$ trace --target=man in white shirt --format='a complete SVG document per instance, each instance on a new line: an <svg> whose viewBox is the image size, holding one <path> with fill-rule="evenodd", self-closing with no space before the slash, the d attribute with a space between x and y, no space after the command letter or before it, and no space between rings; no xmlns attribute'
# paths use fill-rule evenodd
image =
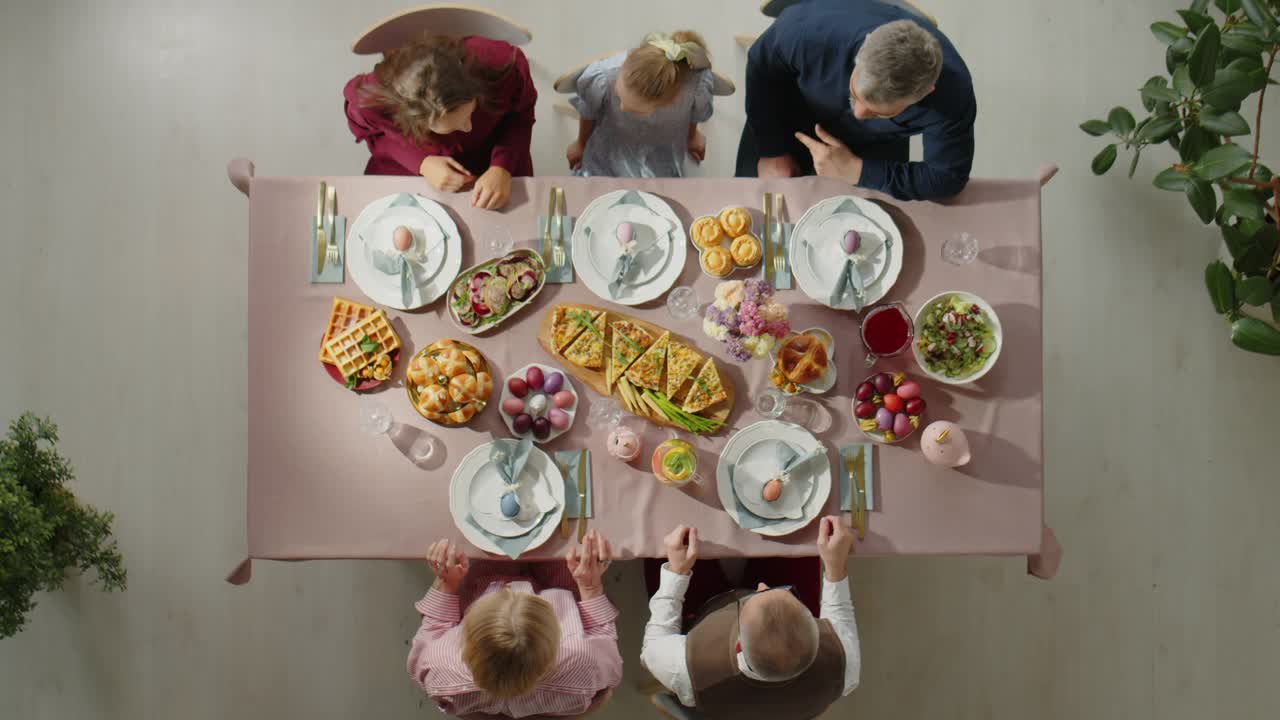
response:
<svg viewBox="0 0 1280 720"><path fill-rule="evenodd" d="M838 517L828 516L821 519L817 549L823 568L821 608L818 619L786 588L757 584L755 592L740 589L711 598L688 628L683 627L683 604L699 549L697 530L679 526L665 540L668 561L662 568L659 588L650 601L651 617L645 628L641 657L644 666L687 707L708 718L768 717L772 720L815 718L830 704L857 687L860 674L860 647L845 566L852 546L852 532Z"/></svg>

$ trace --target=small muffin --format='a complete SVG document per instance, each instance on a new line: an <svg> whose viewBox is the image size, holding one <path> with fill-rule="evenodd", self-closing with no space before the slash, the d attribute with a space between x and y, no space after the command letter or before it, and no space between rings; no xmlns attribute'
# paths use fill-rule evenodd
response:
<svg viewBox="0 0 1280 720"><path fill-rule="evenodd" d="M703 251L700 258L701 268L708 274L714 277L721 278L730 274L733 270L734 266L730 251L722 246L714 246Z"/></svg>
<svg viewBox="0 0 1280 720"><path fill-rule="evenodd" d="M704 250L721 244L726 236L717 218L712 216L698 218L692 225L690 231L691 242L700 250Z"/></svg>
<svg viewBox="0 0 1280 720"><path fill-rule="evenodd" d="M751 219L747 210L742 207L732 207L722 210L718 217L721 227L729 237L734 238L748 233L751 228Z"/></svg>
<svg viewBox="0 0 1280 720"><path fill-rule="evenodd" d="M749 268L758 264L762 256L762 248L760 240L752 234L748 233L735 238L731 243L730 250L733 261L739 268Z"/></svg>

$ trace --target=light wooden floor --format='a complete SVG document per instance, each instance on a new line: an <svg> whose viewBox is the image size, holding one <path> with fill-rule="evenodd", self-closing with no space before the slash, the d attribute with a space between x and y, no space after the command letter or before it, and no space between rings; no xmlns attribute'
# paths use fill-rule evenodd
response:
<svg viewBox="0 0 1280 720"><path fill-rule="evenodd" d="M57 418L86 499L114 510L132 581L127 595L103 596L76 580L65 593L44 598L27 632L0 644L0 716L7 718L405 718L429 715L402 671L415 600L430 578L422 566L388 562L260 564L253 584L235 589L220 580L244 553L246 204L225 182L222 165L235 154L252 156L263 174L357 174L365 157L344 126L341 87L365 62L345 51L354 33L402 2L6 1L0 9L0 308L0 416L30 408ZM1280 704L1280 598L1276 399L1280 399L1280 364L1232 350L1202 288L1202 270L1220 243L1193 220L1183 198L1152 189L1149 179L1168 151L1149 152L1135 181L1090 178L1089 159L1100 145L1075 129L1080 121L1137 98L1136 89L1163 64L1147 24L1174 17L1169 0L1054 2L1039 0L934 0L929 4L974 71L980 105L977 175L1030 176L1046 160L1063 166L1044 196L1047 513L1068 551L1062 575L1051 583L1028 579L1016 560L963 558L854 561L852 570L864 655L863 685L832 718L1253 718L1274 716ZM539 173L560 173L572 125L552 112L551 79L579 60L634 43L648 30L689 26L706 33L717 65L742 85L743 52L732 39L766 26L750 1L609 3L557 1L486 3L525 20L536 36L528 50L543 94L534 145ZM644 678L636 658L645 609L636 567L622 566L610 594L622 608L627 680L603 718L652 717L634 686ZM719 102L709 132L708 174L729 174L743 113L740 96ZM1263 146L1280 154L1280 124L1273 113Z"/></svg>

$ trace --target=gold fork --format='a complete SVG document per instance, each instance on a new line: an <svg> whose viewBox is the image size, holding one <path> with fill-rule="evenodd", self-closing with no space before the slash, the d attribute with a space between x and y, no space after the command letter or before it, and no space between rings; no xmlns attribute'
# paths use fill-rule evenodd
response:
<svg viewBox="0 0 1280 720"><path fill-rule="evenodd" d="M335 266L339 265L339 248L336 236L336 207L337 203L335 186L328 185L325 206L325 220L327 227L327 235L328 245L326 255L326 263Z"/></svg>
<svg viewBox="0 0 1280 720"><path fill-rule="evenodd" d="M553 189L552 205L556 214L556 230L553 237L554 243L552 257L554 268L559 269L565 265L567 260L563 244L564 191L560 186Z"/></svg>
<svg viewBox="0 0 1280 720"><path fill-rule="evenodd" d="M784 232L782 218L784 199L782 194L778 193L774 195L774 206L773 219L776 224L777 233L772 235L776 249L773 260L775 283L777 282L777 278L786 272L786 249L782 241Z"/></svg>

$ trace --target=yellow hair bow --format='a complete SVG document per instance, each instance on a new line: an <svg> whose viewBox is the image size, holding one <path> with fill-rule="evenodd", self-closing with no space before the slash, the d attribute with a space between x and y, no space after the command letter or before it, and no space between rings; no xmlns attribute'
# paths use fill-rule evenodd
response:
<svg viewBox="0 0 1280 720"><path fill-rule="evenodd" d="M670 34L662 33L651 33L644 38L646 43L663 51L670 62L679 62L683 60L687 60L696 47L696 43L689 42L681 43L676 42Z"/></svg>

